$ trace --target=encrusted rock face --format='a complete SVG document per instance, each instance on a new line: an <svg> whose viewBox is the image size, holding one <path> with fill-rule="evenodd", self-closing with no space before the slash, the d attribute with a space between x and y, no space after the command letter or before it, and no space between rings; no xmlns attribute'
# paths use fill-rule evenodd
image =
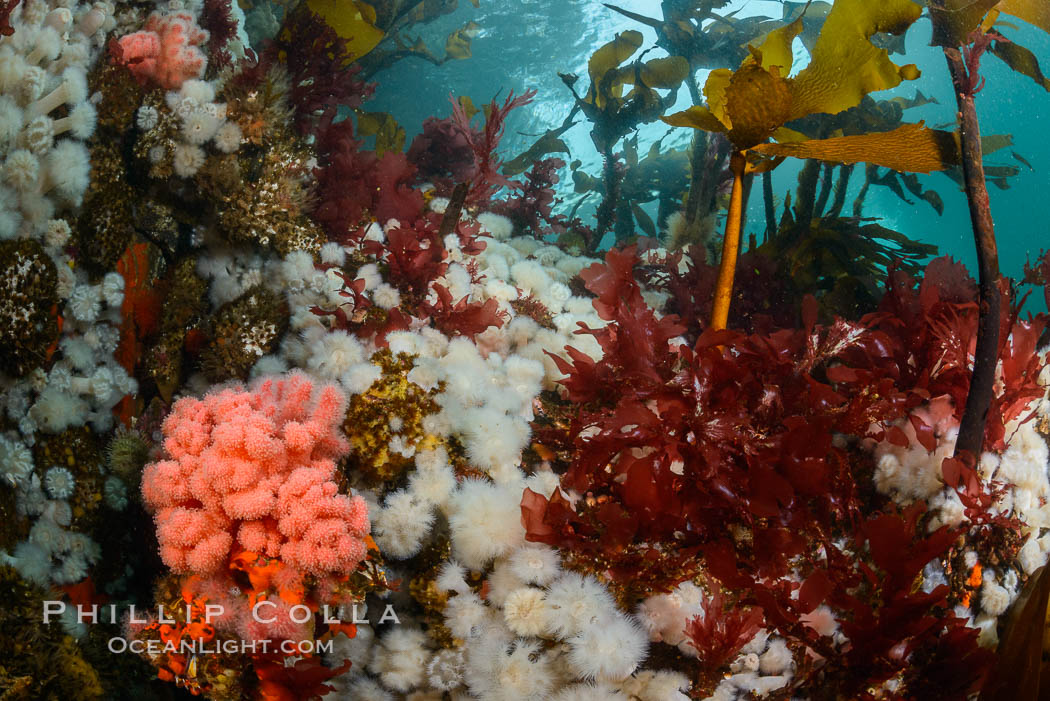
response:
<svg viewBox="0 0 1050 701"><path fill-rule="evenodd" d="M210 381L219 382L232 378L245 379L252 366L264 355L269 353L276 347L288 324L287 304L275 294L260 285L252 288L236 299L220 308L211 320L212 342L202 355L201 366Z"/></svg>
<svg viewBox="0 0 1050 701"><path fill-rule="evenodd" d="M426 432L423 427L423 418L435 414L441 409L434 398L438 390L427 390L408 380L408 374L413 368L412 356L403 353L395 355L388 349L381 349L370 360L382 369L382 374L367 390L351 397L343 427L351 443L351 466L362 474L364 482L370 486L396 482L413 464L412 457L417 450L430 450L439 444L439 438Z"/></svg>
<svg viewBox="0 0 1050 701"><path fill-rule="evenodd" d="M204 298L208 284L195 273L197 258L187 257L178 262L172 271L169 291L161 312L159 334L145 354L145 370L154 382L165 401L169 401L183 378L183 352L188 332L200 333L199 327L206 312Z"/></svg>
<svg viewBox="0 0 1050 701"><path fill-rule="evenodd" d="M0 355L0 371L18 377L24 376L44 363L47 357L47 350L53 346L59 334L56 312L57 298L56 289L57 275L54 263L36 240L0 241L0 346L4 350Z"/></svg>
<svg viewBox="0 0 1050 701"><path fill-rule="evenodd" d="M79 426L53 435L39 434L39 439L33 449L37 471L49 497L65 499L70 505L72 517L72 528L84 532L97 525L98 510L102 502L103 465L104 459L97 437L87 426ZM58 492L51 488L50 476L51 470L68 471L72 489L69 493Z"/></svg>
<svg viewBox="0 0 1050 701"><path fill-rule="evenodd" d="M136 110L143 99L144 89L125 68L106 61L98 63L89 76L90 91L101 93L102 98L98 103L98 128L105 130L111 130L117 133L122 133L133 127Z"/></svg>
<svg viewBox="0 0 1050 701"><path fill-rule="evenodd" d="M92 164L94 175L85 197L84 206L78 219L76 229L79 251L78 260L95 274L101 274L112 269L126 249L133 235L132 206L136 194L128 183L125 174L125 167L118 149L112 143L99 143L92 150Z"/></svg>
<svg viewBox="0 0 1050 701"><path fill-rule="evenodd" d="M299 144L288 138L282 140L278 134L275 143L266 151L248 148L238 160L236 177L240 183L236 190L215 193L220 199L219 228L232 243L241 244L251 242L274 250L283 257L292 251L303 250L313 253L319 250L324 238L322 232L304 213L312 197L307 178L310 171L308 155ZM222 175L210 175L216 188L232 175L222 170Z"/></svg>
<svg viewBox="0 0 1050 701"><path fill-rule="evenodd" d="M0 615L0 623L6 633L0 639L0 653L10 662L5 664L4 679L9 698L41 698L37 695L42 685L38 680L53 680L49 688L54 690L54 696L82 699L101 698L105 696L97 671L85 661L82 650L73 637L66 634L62 627L44 624L39 613L49 595L46 589L29 583L8 565L0 565L0 597L7 603Z"/></svg>

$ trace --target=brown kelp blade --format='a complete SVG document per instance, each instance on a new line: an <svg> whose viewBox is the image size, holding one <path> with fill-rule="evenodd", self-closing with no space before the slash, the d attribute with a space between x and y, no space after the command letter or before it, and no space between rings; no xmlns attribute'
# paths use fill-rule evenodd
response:
<svg viewBox="0 0 1050 701"><path fill-rule="evenodd" d="M1001 0L997 8L1004 13L1017 17L1050 33L1050 4L1043 0Z"/></svg>
<svg viewBox="0 0 1050 701"><path fill-rule="evenodd" d="M1014 605L1008 619L1005 631L998 648L998 663L992 678L979 697L979 701L1033 701L1050 697L1050 678L1044 679L1042 674L1043 634L1046 621L1047 604L1050 599L1050 568L1044 565L1028 581Z"/></svg>
<svg viewBox="0 0 1050 701"><path fill-rule="evenodd" d="M1032 51L1012 41L1008 42L997 41L992 44L991 52L1006 63L1011 69L1034 80L1037 84L1045 90L1050 91L1050 79L1043 73L1037 57Z"/></svg>

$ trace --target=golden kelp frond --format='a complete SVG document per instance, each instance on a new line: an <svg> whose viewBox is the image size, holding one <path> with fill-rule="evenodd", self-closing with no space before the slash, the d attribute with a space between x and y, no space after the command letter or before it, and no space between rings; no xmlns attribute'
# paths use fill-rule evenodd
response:
<svg viewBox="0 0 1050 701"><path fill-rule="evenodd" d="M707 108L703 106L693 106L686 110L661 118L663 122L671 126L687 127L712 132L724 132L728 131L727 127Z"/></svg>
<svg viewBox="0 0 1050 701"><path fill-rule="evenodd" d="M473 103L469 96L464 95L457 98L457 102L469 121L480 111Z"/></svg>
<svg viewBox="0 0 1050 701"><path fill-rule="evenodd" d="M803 22L803 29L799 36L807 51L812 53L824 21L831 10L833 4L824 0L811 0L807 2L784 0L782 20L787 21L801 18Z"/></svg>
<svg viewBox="0 0 1050 701"><path fill-rule="evenodd" d="M786 156L845 164L865 162L899 171L925 173L944 170L960 162L954 133L927 129L923 123L902 125L894 131L788 143L771 143L755 146L751 150L768 156Z"/></svg>
<svg viewBox="0 0 1050 701"><path fill-rule="evenodd" d="M386 112L362 112L357 115L357 122L358 134L362 136L376 136L375 151L378 158L388 151L395 151L399 152L403 150L406 137L405 129L399 125L393 116Z"/></svg>
<svg viewBox="0 0 1050 701"><path fill-rule="evenodd" d="M773 137L778 143L788 143L804 141L808 139L809 137L798 131L785 127L780 127L774 132Z"/></svg>
<svg viewBox="0 0 1050 701"><path fill-rule="evenodd" d="M479 33L481 26L475 22L469 21L462 27L454 31L447 37L445 46L446 60L451 59L460 60L472 57L471 46L471 40Z"/></svg>
<svg viewBox="0 0 1050 701"><path fill-rule="evenodd" d="M681 57L671 56L662 58L653 59L639 66L636 72L645 87L663 89L675 89L689 76L689 66L687 61ZM634 75L635 71L632 70L630 75L625 77L625 82L632 84L637 84Z"/></svg>
<svg viewBox="0 0 1050 701"><path fill-rule="evenodd" d="M746 173L772 170L783 157L815 158L848 164L866 160L892 167L925 172L947 168L950 149L943 144L944 138L919 126L874 135L811 141L797 140L796 133L784 130L783 124L817 113L838 114L859 105L868 93L895 87L903 81L920 77L915 65L898 66L890 60L888 50L875 46L870 39L878 33L902 34L920 17L921 7L910 0L835 0L813 48L809 65L794 78L789 77L793 53L791 45L804 29L804 11L790 23L769 33L759 47L749 46L750 53L737 71L716 70L710 75L704 91L709 106L693 108L661 119L669 124L726 133L735 150L730 163L734 178L722 255L709 328L726 328L741 227L743 178ZM747 163L745 156L752 150L775 157L757 168ZM778 133L791 139L792 143L759 145Z"/></svg>
<svg viewBox="0 0 1050 701"><path fill-rule="evenodd" d="M703 90L711 114L725 127L719 131L727 131L732 127L732 119L726 109L726 93L733 77L733 71L726 69L717 69L710 74Z"/></svg>
<svg viewBox="0 0 1050 701"><path fill-rule="evenodd" d="M858 105L868 93L895 87L905 80L919 78L919 70L913 65L900 66L890 61L887 50L871 44L871 37L878 32L902 33L920 16L921 8L910 0L888 0L876 4L861 0L837 0L830 12L814 48L810 64L794 78L787 77L791 67L793 41L803 31L803 16L768 34L760 46L750 48L751 54L736 72L723 69L712 71L704 88L707 107L695 107L663 119L668 124L728 133L730 139L738 149L745 150L768 139L784 123L816 113L839 113Z"/></svg>
<svg viewBox="0 0 1050 701"><path fill-rule="evenodd" d="M733 120L729 133L730 140L740 148L747 148L766 141L783 124L791 118L793 101L790 84L779 76L775 67L768 72L757 65L743 67L735 72L725 92L726 112Z"/></svg>
<svg viewBox="0 0 1050 701"><path fill-rule="evenodd" d="M410 37L407 32L412 26L431 22L454 11L457 6L456 2L435 2L415 0L306 0L306 6L321 17L337 34L348 42L346 62L358 62L362 69L360 77L366 80L404 58L414 56L439 66L448 61L470 58L472 53L471 42L480 32L482 26L470 20L447 35L443 53L440 57L432 51L422 36Z"/></svg>
<svg viewBox="0 0 1050 701"><path fill-rule="evenodd" d="M360 0L307 0L307 5L311 11L318 15L341 37L347 41L348 55L346 59L348 63L359 59L374 49L386 34L376 26L376 10L369 4Z"/></svg>
<svg viewBox="0 0 1050 701"><path fill-rule="evenodd" d="M505 162L502 167L501 172L507 176L517 175L525 171L544 156L551 153L562 153L571 154L569 147L559 136L576 123L571 122L556 129L549 130L544 134L525 151L514 158Z"/></svg>
<svg viewBox="0 0 1050 701"><path fill-rule="evenodd" d="M616 142L640 124L655 121L674 102L677 89L690 73L689 61L680 56L657 58L644 62L640 59L621 67L641 46L644 38L639 31L629 30L620 33L611 41L598 48L588 61L589 87L583 96L575 88L579 76L571 74L558 74L573 94L577 108L595 125L590 133L595 144L603 152L610 151ZM630 91L625 91L625 86L631 86Z"/></svg>
<svg viewBox="0 0 1050 701"><path fill-rule="evenodd" d="M910 0L883 0L877 3L866 0L836 0L817 41L810 63L792 82L793 108L791 120L815 113L837 113L857 105L866 94L896 87L904 80L913 80L919 77L919 70L912 64L899 66L890 60L887 50L875 46L869 39L878 32L901 34L919 18L922 8Z"/></svg>
<svg viewBox="0 0 1050 701"><path fill-rule="evenodd" d="M755 60L760 62L762 68L768 71L774 67L779 68L780 75L786 76L790 71L793 61L793 42L803 31L803 19L806 13L804 12L792 22L770 32L758 48L749 47Z"/></svg>
<svg viewBox="0 0 1050 701"><path fill-rule="evenodd" d="M615 70L640 48L644 38L640 32L633 30L629 30L620 33L611 41L602 46L592 54L588 62L588 73L591 80L591 85L586 99L600 109L604 107L608 95L620 97L620 87L611 85L604 91L601 85L606 75Z"/></svg>
<svg viewBox="0 0 1050 701"><path fill-rule="evenodd" d="M780 76L779 69L765 70L755 62L746 62L738 71L718 70L712 72L704 89L709 106L694 106L684 111L662 118L664 122L674 126L685 126L709 131L726 132L737 149L746 149L764 141L775 133L779 127L790 119L792 111L791 83Z"/></svg>

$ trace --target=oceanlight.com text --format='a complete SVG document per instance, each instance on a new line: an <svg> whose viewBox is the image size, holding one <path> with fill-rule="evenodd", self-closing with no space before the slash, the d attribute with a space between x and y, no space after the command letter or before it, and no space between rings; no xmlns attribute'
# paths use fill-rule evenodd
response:
<svg viewBox="0 0 1050 701"><path fill-rule="evenodd" d="M321 641L305 640L298 641L284 640L279 641L263 640L216 640L210 641L188 640L172 641L128 639L121 637L113 637L108 642L108 648L111 653L117 654L128 652L153 656L164 654L203 655L208 654L267 654L273 652L279 652L284 655L304 655L330 653L333 649L334 640Z"/></svg>

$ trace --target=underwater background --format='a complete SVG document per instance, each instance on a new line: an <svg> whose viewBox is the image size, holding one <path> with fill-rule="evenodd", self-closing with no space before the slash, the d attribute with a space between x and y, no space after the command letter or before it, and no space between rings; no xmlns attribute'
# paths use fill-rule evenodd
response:
<svg viewBox="0 0 1050 701"><path fill-rule="evenodd" d="M652 29L626 18L599 1L571 0L564 2L524 0L513 3L483 3L478 9L463 1L458 9L422 29L420 34L435 43L470 20L481 24L469 61L445 63L439 72L424 70L422 61L404 61L385 71L370 108L395 114L411 140L427 117L442 113L451 95L468 95L479 103L499 94L535 89L539 93L527 109L512 114L504 142L507 153L523 152L533 141L528 137L559 126L569 111L569 95L557 73L586 74L587 58L614 33L632 28L643 32L647 48L657 39ZM1012 145L996 155L994 162L1010 169L1009 182L990 188L1003 273L1020 279L1025 262L1034 259L1050 239L1050 219L1038 204L1050 181L1036 163L1049 146L1045 137L1050 126L1050 93L998 61L987 61L983 69L988 90L977 99L983 134L1012 134ZM923 201L908 204L887 188L875 188L866 201L865 216L877 217L884 226L938 247L939 254L952 256L973 269L975 253L963 189L940 174L919 177L943 198L942 215ZM914 96L916 89L937 102L908 111L909 121L925 120L931 126L954 121L955 105L944 57L929 49L932 27L924 17L908 32L904 58L917 64L924 75L880 96ZM589 138L586 120L561 135L571 152L562 156L567 162L579 157L583 170L597 175L602 163ZM757 16L779 19L803 3L734 0L718 12L742 18ZM1050 35L1020 21L1004 31L1041 57L1050 56ZM794 187L799 165L789 162L773 174L778 201ZM659 16L660 0L626 0L612 5L644 15ZM660 123L640 126L640 149L668 133L668 128ZM689 135L673 128L663 142L667 149L687 146ZM572 193L571 178L564 178L558 193L565 199L560 208L568 210L578 196ZM748 220L762 222L761 201L757 196L751 199ZM687 108L690 103L687 91L681 87L678 100L669 112ZM809 59L800 39L795 39L796 67ZM1045 301L1033 294L1025 309L1045 311ZM597 205L594 197L579 212L592 212ZM703 85L707 71L699 70L696 82ZM855 181L848 199L852 200L861 185ZM666 54L657 47L647 58Z"/></svg>

